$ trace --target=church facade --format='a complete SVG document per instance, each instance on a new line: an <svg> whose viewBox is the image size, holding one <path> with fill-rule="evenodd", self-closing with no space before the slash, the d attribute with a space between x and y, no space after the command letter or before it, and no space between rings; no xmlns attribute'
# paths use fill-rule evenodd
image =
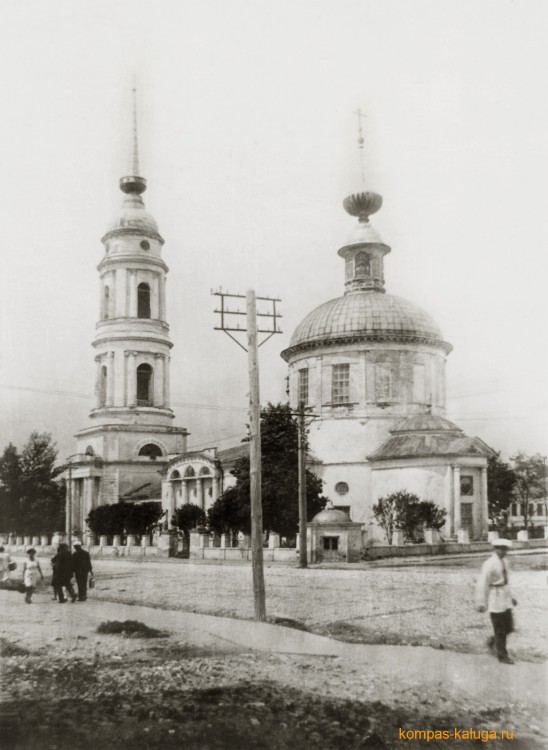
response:
<svg viewBox="0 0 548 750"><path fill-rule="evenodd" d="M90 425L77 433L77 452L68 460L67 491L72 511L71 524L76 531L85 530L85 519L92 507L125 499L159 499L161 495L161 472L172 456L186 452L188 430L173 425L174 414L170 406L170 351L172 347L166 315L166 276L169 270L162 257L164 243L155 220L146 210L142 195L146 189L146 181L139 172L136 120L134 109L132 157L128 174L120 179L120 188L124 196L121 208L102 239L104 254L98 266L100 291L98 320L93 345L95 353L96 403L90 414Z"/></svg>
<svg viewBox="0 0 548 750"><path fill-rule="evenodd" d="M359 220L347 242L338 252L344 261L345 294L316 307L295 329L288 348L281 355L288 362L290 403L295 410L301 404L316 417L309 429L311 468L324 480L324 492L336 507L347 512L353 521L365 524L369 543L385 543L384 533L374 522L372 506L380 497L404 489L424 500L431 500L447 511L444 536L450 538L465 530L470 539L481 539L487 535L487 460L491 450L480 439L468 437L445 417L445 361L452 348L431 316L412 302L385 293L384 256L390 252L368 218L382 206L382 197L370 191L350 196L343 202L347 212Z"/></svg>

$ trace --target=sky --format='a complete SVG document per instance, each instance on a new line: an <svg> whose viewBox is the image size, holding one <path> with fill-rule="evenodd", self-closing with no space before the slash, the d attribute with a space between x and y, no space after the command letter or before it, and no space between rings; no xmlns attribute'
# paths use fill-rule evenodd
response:
<svg viewBox="0 0 548 750"><path fill-rule="evenodd" d="M279 355L300 320L315 307L344 293L344 263L337 253L355 224L342 208L343 197L362 188L355 110L364 111L364 186L383 195L384 205L371 221L392 250L385 260L386 292L412 300L432 315L453 347L447 366L447 417L509 457L517 451L548 454L546 312L546 177L548 173L548 106L546 88L548 4L542 0L204 0L10 1L0 5L0 85L3 95L0 168L2 234L0 292L0 451L11 441L21 448L32 430L51 431L62 458L75 451L74 433L90 424L95 372L91 343L98 317L100 240L123 201L117 179L127 172L130 129L130 88L137 77L141 166L149 186L144 198L166 241L163 256L168 265L167 312L173 344L171 384L175 423L189 429L191 448L235 445L245 431L248 386L246 354L218 330L212 289L279 297L283 332L260 348L261 402L285 400L286 365Z"/></svg>

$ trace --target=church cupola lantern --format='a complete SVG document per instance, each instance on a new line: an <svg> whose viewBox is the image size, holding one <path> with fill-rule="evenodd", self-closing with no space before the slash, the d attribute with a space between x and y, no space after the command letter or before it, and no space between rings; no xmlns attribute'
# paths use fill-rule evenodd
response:
<svg viewBox="0 0 548 750"><path fill-rule="evenodd" d="M384 292L384 256L390 252L390 247L384 244L380 236L369 221L369 216L379 210L382 205L382 196L373 192L366 191L350 195L342 202L347 213L358 218L358 224L351 233L347 244L338 251L339 255L345 259L345 293L360 291Z"/></svg>

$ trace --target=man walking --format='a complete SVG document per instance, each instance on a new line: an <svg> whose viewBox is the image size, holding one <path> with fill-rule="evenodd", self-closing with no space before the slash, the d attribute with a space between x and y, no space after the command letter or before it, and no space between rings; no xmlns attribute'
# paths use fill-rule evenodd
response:
<svg viewBox="0 0 548 750"><path fill-rule="evenodd" d="M492 542L494 553L483 564L476 588L476 603L478 611L483 612L488 609L493 626L494 636L488 640L489 649L495 652L499 662L507 664L515 663L508 655L506 643L507 635L513 631L513 616L512 609L517 603L510 592L508 570L505 558L512 545L511 541L503 539L497 539Z"/></svg>
<svg viewBox="0 0 548 750"><path fill-rule="evenodd" d="M88 575L92 575L92 568L90 556L88 552L82 548L82 543L77 539L73 544L75 552L72 555L72 560L73 568L76 579L78 590L78 601L85 601L87 598Z"/></svg>

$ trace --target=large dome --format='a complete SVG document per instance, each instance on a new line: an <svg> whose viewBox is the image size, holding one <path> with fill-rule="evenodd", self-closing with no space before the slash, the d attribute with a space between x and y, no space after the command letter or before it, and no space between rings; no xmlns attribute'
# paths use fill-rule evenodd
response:
<svg viewBox="0 0 548 750"><path fill-rule="evenodd" d="M444 341L441 331L430 315L416 305L404 299L391 295L366 291L357 291L329 301L321 305L306 316L294 331L289 347L281 355L287 360L297 351L353 341L385 341L422 343L438 346L448 353L453 349L450 344Z"/></svg>

